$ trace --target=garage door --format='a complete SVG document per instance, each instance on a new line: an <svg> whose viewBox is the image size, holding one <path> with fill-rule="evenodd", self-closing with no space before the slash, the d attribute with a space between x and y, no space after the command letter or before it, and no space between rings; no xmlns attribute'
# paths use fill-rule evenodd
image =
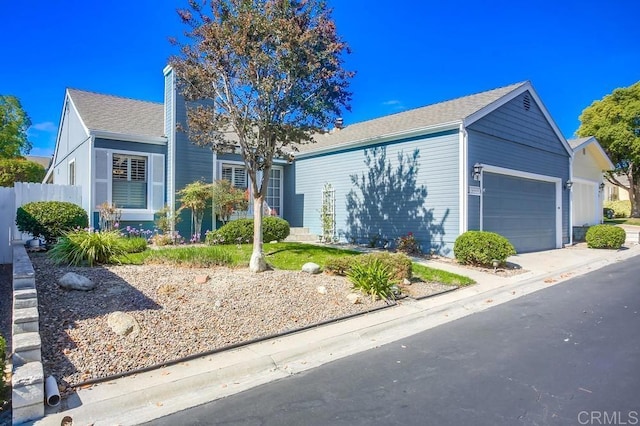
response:
<svg viewBox="0 0 640 426"><path fill-rule="evenodd" d="M518 253L543 250L556 248L556 193L555 183L485 172L483 176L483 230L495 232L508 238Z"/></svg>

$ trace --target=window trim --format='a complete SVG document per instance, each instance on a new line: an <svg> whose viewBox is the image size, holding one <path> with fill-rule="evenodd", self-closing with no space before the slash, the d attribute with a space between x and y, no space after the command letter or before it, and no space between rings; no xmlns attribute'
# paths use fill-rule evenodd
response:
<svg viewBox="0 0 640 426"><path fill-rule="evenodd" d="M68 185L70 185L75 186L77 181L77 169L76 165L77 165L75 157L68 161L67 170L67 179Z"/></svg>
<svg viewBox="0 0 640 426"><path fill-rule="evenodd" d="M95 167L92 173L93 185L92 195L93 213L98 211L94 193L97 182L102 182L106 184L107 196L107 202L113 203L112 192L112 169L113 155L128 155L145 157L147 160L148 173L147 184L147 209L130 209L122 208L122 221L153 221L155 212L153 208L153 195L155 182L153 182L152 157L156 155L161 155L164 159L167 155L157 153L125 150L108 148L95 148L95 150L100 150L106 152L107 156L107 179L98 179L95 174ZM166 173L164 175L163 191L166 191Z"/></svg>
<svg viewBox="0 0 640 426"><path fill-rule="evenodd" d="M146 207L138 208L133 208L117 207L123 211L133 211L140 210L145 211L150 210L149 207L151 205L150 194L152 180L150 174L150 168L151 164L150 159L150 155L126 154L114 151L111 155L111 159L110 163L111 167L109 175L111 181L109 197L113 205L113 185L114 181L141 182L138 180L133 180L133 175L132 160L134 159L139 160L144 159L144 173L145 193L144 202ZM115 179L114 170L114 162L116 156L126 158L126 179Z"/></svg>

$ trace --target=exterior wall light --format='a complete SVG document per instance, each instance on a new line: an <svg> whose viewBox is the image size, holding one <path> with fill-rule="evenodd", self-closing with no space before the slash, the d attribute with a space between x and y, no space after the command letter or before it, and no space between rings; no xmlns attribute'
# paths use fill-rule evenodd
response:
<svg viewBox="0 0 640 426"><path fill-rule="evenodd" d="M565 183L565 188L568 190L570 190L573 185L573 182L569 180Z"/></svg>
<svg viewBox="0 0 640 426"><path fill-rule="evenodd" d="M600 182L599 189L601 191L603 191L605 187L605 183L603 181L601 184Z"/></svg>
<svg viewBox="0 0 640 426"><path fill-rule="evenodd" d="M482 166L480 163L476 163L475 165L474 163L472 175L474 180L477 181L479 181L481 176Z"/></svg>

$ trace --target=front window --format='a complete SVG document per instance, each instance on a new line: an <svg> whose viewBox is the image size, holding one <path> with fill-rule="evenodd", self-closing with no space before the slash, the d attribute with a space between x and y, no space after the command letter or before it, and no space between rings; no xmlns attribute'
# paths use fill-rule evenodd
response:
<svg viewBox="0 0 640 426"><path fill-rule="evenodd" d="M234 187L244 189L248 189L248 181L247 172L244 166L236 165L222 165L222 178L231 182Z"/></svg>
<svg viewBox="0 0 640 426"><path fill-rule="evenodd" d="M76 185L76 176L75 159L68 163L68 169L69 167L68 174L68 184L71 185Z"/></svg>
<svg viewBox="0 0 640 426"><path fill-rule="evenodd" d="M266 197L266 202L270 209L270 215L279 216L281 215L281 199L282 177L282 169L277 168L273 168L270 172Z"/></svg>
<svg viewBox="0 0 640 426"><path fill-rule="evenodd" d="M147 158L142 156L138 156L114 154L112 166L112 203L119 208L130 209L147 209Z"/></svg>

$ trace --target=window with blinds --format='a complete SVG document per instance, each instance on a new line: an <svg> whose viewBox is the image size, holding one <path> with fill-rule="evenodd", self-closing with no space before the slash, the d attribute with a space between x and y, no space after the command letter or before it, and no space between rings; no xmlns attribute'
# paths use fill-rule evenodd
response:
<svg viewBox="0 0 640 426"><path fill-rule="evenodd" d="M147 157L113 154L112 169L112 201L118 208L133 209L147 209Z"/></svg>
<svg viewBox="0 0 640 426"><path fill-rule="evenodd" d="M222 171L221 178L230 181L234 187L244 189L248 188L248 182L247 173L246 169L242 166L230 165L222 165Z"/></svg>

